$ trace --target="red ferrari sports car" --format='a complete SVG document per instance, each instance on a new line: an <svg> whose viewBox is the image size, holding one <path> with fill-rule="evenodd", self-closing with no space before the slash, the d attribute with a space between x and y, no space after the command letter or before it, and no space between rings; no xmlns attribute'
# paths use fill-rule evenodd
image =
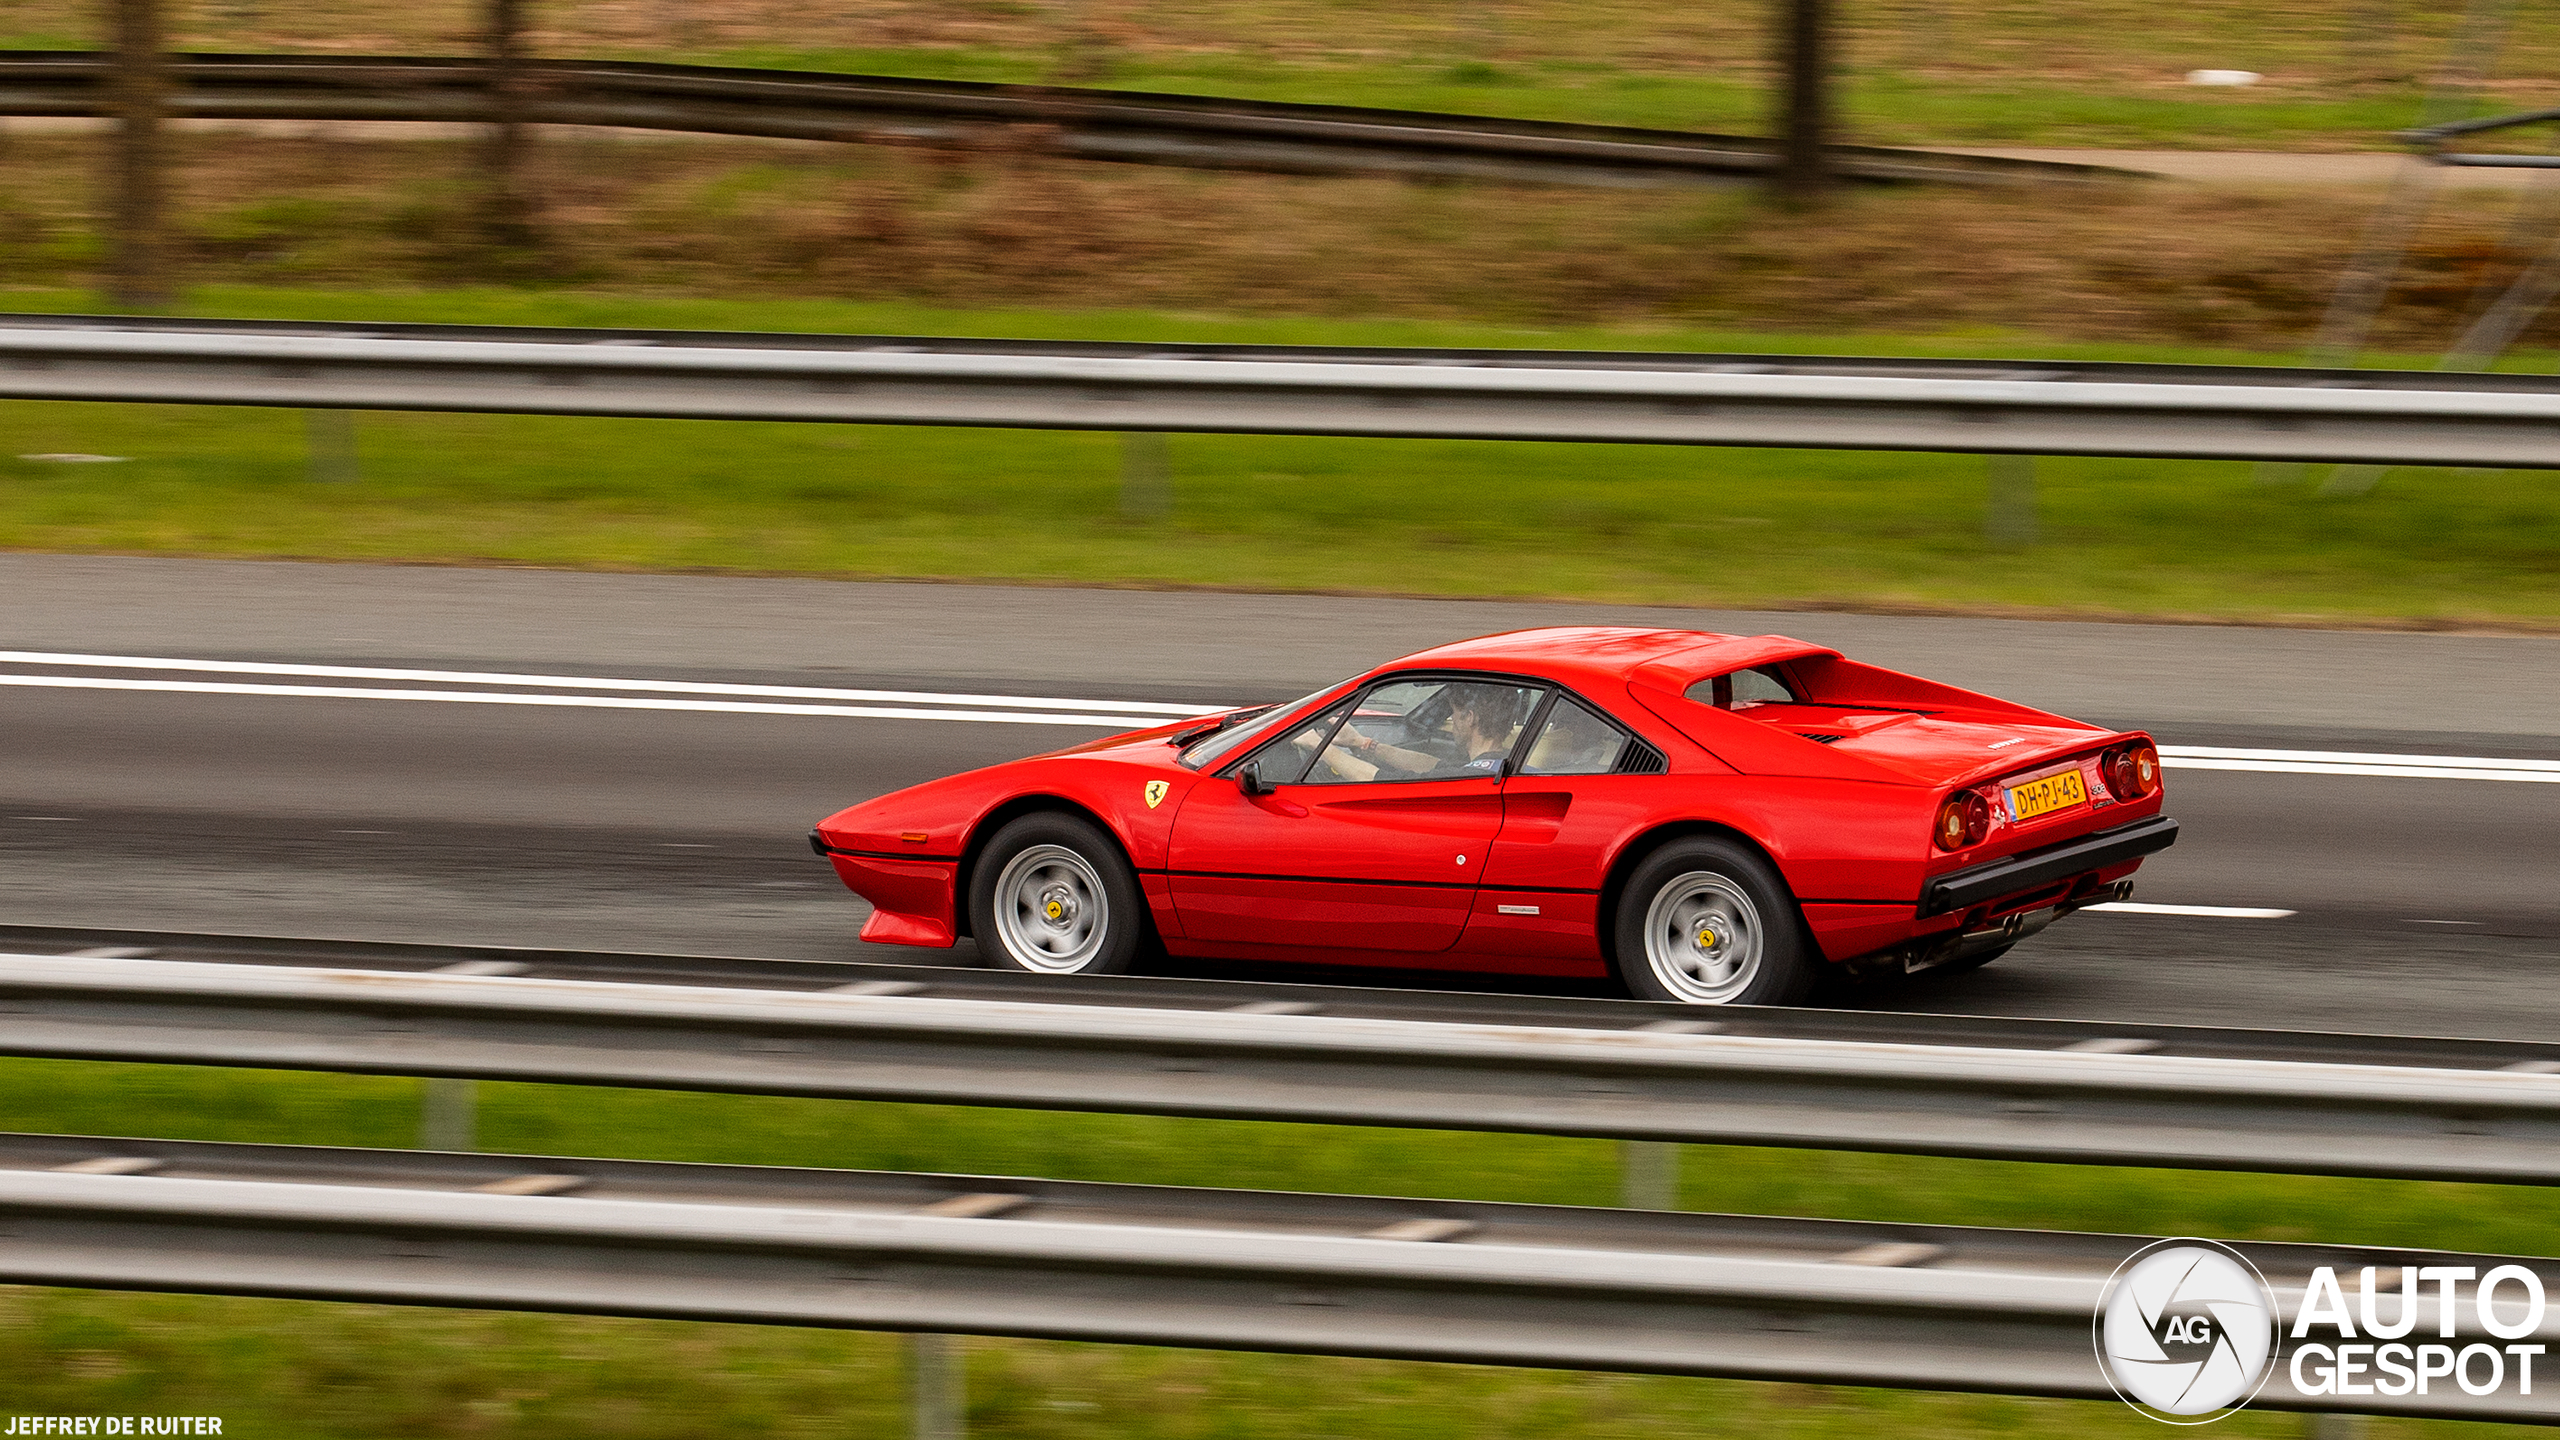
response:
<svg viewBox="0 0 2560 1440"><path fill-rule="evenodd" d="M1830 968L1903 971L1982 965L2065 913L2126 895L2141 859L2172 844L2153 741L1846 659L1838 651L1783 637L1586 626L1500 634L1426 650L1293 702L1136 731L916 786L831 815L811 835L845 883L875 906L864 940L945 948L967 934L993 965L1052 974L1114 973L1156 947L1177 956L1614 977L1638 998L1703 1004L1800 1002Z"/></svg>

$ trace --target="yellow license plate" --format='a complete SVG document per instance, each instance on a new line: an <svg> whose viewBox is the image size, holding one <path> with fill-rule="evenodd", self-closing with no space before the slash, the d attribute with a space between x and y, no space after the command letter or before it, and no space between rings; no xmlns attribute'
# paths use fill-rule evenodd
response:
<svg viewBox="0 0 2560 1440"><path fill-rule="evenodd" d="M2082 777L2076 768L2055 775L2009 787L2006 791L2013 818L2021 821L2086 803L2087 796Z"/></svg>

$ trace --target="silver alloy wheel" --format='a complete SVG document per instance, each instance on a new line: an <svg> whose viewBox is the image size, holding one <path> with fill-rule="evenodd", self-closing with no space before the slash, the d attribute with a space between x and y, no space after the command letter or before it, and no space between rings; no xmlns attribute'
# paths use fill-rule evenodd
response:
<svg viewBox="0 0 2560 1440"><path fill-rule="evenodd" d="M1024 849L1006 864L995 885L992 914L1007 954L1026 969L1043 973L1078 973L1094 961L1104 947L1109 919L1108 904L1101 878L1090 862L1071 848L1044 843Z"/></svg>
<svg viewBox="0 0 2560 1440"><path fill-rule="evenodd" d="M1675 998L1686 1003L1725 1004L1742 994L1760 974L1764 933L1755 905L1738 884L1719 873L1700 871L1676 876L1659 888L1645 919L1645 960L1653 977Z"/></svg>

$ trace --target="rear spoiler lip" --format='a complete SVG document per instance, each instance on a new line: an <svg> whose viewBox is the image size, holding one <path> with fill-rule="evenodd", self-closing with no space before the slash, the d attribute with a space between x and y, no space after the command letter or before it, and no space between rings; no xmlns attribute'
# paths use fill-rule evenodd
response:
<svg viewBox="0 0 2560 1440"><path fill-rule="evenodd" d="M2064 878L2139 859L2169 848L2177 838L2179 822L2164 815L2155 816L1935 877L1925 884L1918 910L1919 917L1926 918L1955 911Z"/></svg>
<svg viewBox="0 0 2560 1440"><path fill-rule="evenodd" d="M2145 731L2110 732L2090 726L2086 736L2056 742L2043 750L2028 752L2025 756L1993 757L1975 769L1939 782L1952 792L1979 787L1995 780L2064 763L2094 753L2101 755L2116 747L2137 743L2156 747L2157 742Z"/></svg>

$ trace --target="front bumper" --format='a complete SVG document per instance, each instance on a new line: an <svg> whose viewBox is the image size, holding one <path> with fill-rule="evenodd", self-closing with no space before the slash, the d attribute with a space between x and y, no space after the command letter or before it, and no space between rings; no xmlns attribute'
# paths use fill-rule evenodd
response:
<svg viewBox="0 0 2560 1440"><path fill-rule="evenodd" d="M872 903L874 909L858 937L870 942L945 948L954 946L957 861L947 858L886 855L834 848L814 830L809 838L813 851L828 860L846 887Z"/></svg>
<svg viewBox="0 0 2560 1440"><path fill-rule="evenodd" d="M1935 877L1926 884L1917 913L1923 918L1953 912L2059 880L2136 860L2167 848L2177 839L2178 822L2163 815Z"/></svg>

